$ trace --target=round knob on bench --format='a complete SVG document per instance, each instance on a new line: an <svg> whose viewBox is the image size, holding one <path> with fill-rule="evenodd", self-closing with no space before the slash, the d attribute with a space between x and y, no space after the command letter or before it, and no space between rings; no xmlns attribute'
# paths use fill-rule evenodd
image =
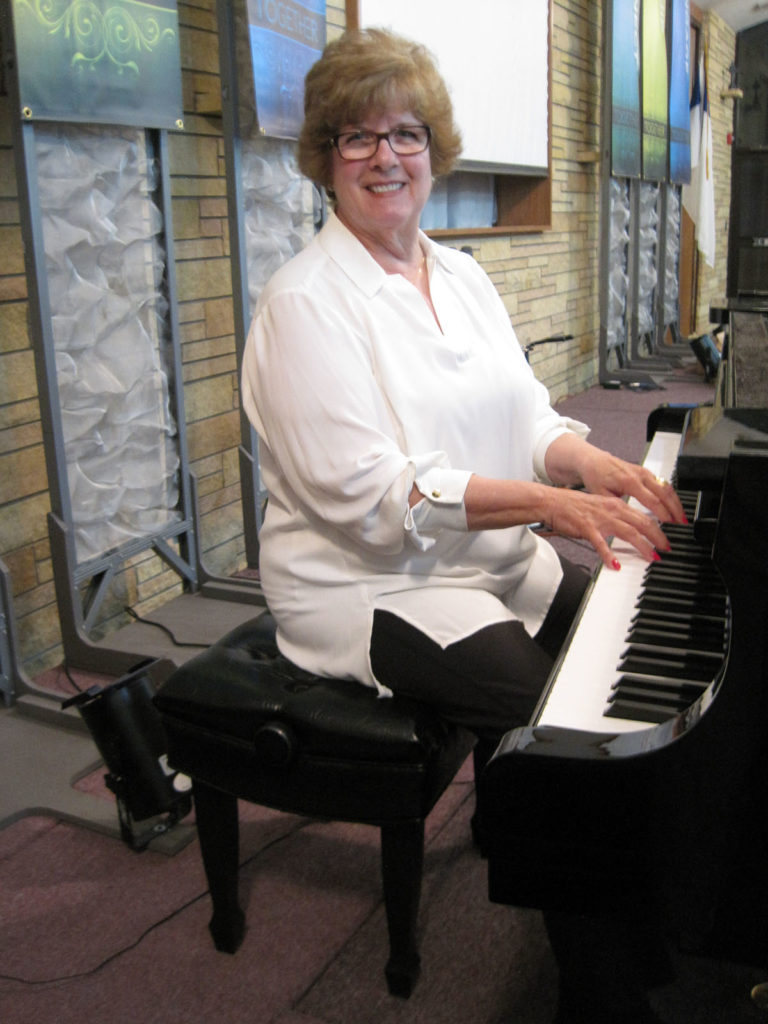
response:
<svg viewBox="0 0 768 1024"><path fill-rule="evenodd" d="M291 728L281 721L273 721L265 724L256 730L253 740L256 759L263 765L273 767L286 767L292 759L297 748L297 741Z"/></svg>

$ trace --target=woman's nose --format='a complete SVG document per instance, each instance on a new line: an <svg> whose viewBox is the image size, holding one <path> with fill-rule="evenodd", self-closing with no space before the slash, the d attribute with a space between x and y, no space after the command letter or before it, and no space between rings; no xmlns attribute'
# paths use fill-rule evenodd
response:
<svg viewBox="0 0 768 1024"><path fill-rule="evenodd" d="M397 162L397 156L391 146L389 140L386 136L382 136L378 141L377 148L370 159L378 165L391 165Z"/></svg>

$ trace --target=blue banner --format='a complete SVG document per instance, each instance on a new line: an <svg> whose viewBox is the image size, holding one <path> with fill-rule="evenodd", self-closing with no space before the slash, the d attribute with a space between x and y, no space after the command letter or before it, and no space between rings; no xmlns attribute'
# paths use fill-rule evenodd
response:
<svg viewBox="0 0 768 1024"><path fill-rule="evenodd" d="M669 125L670 129L669 170L669 180L677 185L690 182L691 170L690 103L690 23L689 0L672 0L670 56Z"/></svg>
<svg viewBox="0 0 768 1024"><path fill-rule="evenodd" d="M297 139L303 118L304 77L324 49L326 36L326 0L248 0L248 16L257 116L261 134L280 138Z"/></svg>
<svg viewBox="0 0 768 1024"><path fill-rule="evenodd" d="M639 177L641 172L641 115L640 92L640 12L638 0L613 0L612 47L612 111L611 138L612 174L616 177Z"/></svg>

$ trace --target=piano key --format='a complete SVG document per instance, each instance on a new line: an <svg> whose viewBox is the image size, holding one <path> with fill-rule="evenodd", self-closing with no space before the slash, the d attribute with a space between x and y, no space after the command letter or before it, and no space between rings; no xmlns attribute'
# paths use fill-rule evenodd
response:
<svg viewBox="0 0 768 1024"><path fill-rule="evenodd" d="M610 723L606 721L603 722L602 731L613 730L619 721L632 720L635 729L647 728L652 725L664 723L673 715L685 709L672 710L667 706L635 700L624 700L615 702L605 713L605 719L610 719Z"/></svg>
<svg viewBox="0 0 768 1024"><path fill-rule="evenodd" d="M714 680L724 657L727 596L718 572L693 536L693 527L685 524L663 524L673 548L656 563L648 564L627 545L615 540L611 546L623 568L617 572L601 567L583 606L580 616L534 724L563 726L570 729L603 732L633 731L650 727L681 711ZM673 478L680 434L656 433L643 464L657 475ZM697 496L685 493L682 498L687 515L692 520Z"/></svg>
<svg viewBox="0 0 768 1024"><path fill-rule="evenodd" d="M625 677L614 685L614 692L610 695L605 714L606 718L622 717L631 706L637 718L644 722L660 723L685 710L707 688L703 684L690 684L686 686L652 684L644 685L642 680ZM638 714L641 709L644 713Z"/></svg>
<svg viewBox="0 0 768 1024"><path fill-rule="evenodd" d="M674 701L684 700L686 706L710 684L688 680L681 680L670 677L647 678L639 675L624 675L613 684L611 693L608 698L610 703L623 695L631 695L639 697L645 695L656 700L667 699Z"/></svg>
<svg viewBox="0 0 768 1024"><path fill-rule="evenodd" d="M626 653L617 667L619 671L649 676L663 674L699 681L711 681L713 674L713 668L716 669L721 659L714 660L710 657L686 654L678 657L663 654L657 651L648 653L632 649Z"/></svg>
<svg viewBox="0 0 768 1024"><path fill-rule="evenodd" d="M713 638L692 632L685 632L679 635L670 630L658 629L638 628L630 630L626 638L638 645L661 650L672 648L698 652L707 651L718 653L723 653L723 643L722 634Z"/></svg>

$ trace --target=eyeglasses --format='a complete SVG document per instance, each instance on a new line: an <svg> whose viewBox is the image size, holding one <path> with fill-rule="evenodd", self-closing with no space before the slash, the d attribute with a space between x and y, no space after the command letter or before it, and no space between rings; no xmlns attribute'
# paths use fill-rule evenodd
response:
<svg viewBox="0 0 768 1024"><path fill-rule="evenodd" d="M382 139L386 139L393 152L398 155L413 155L423 152L429 146L431 135L429 127L425 125L402 125L387 132L380 133L364 130L349 131L336 135L330 140L330 144L336 147L341 157L346 160L359 160L371 158L377 150Z"/></svg>

